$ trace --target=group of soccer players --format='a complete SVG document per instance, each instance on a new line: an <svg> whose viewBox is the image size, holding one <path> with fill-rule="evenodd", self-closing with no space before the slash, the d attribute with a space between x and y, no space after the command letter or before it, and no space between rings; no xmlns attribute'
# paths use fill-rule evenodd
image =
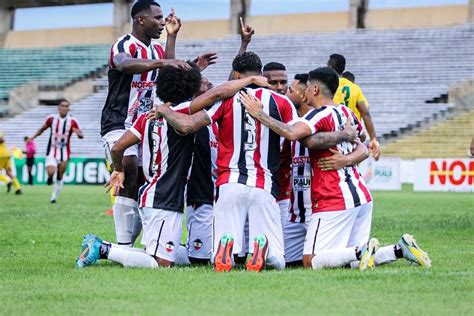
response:
<svg viewBox="0 0 474 316"><path fill-rule="evenodd" d="M113 210L117 242L111 243L91 234L84 236L81 253L75 262L78 268L89 266L101 259L107 259L128 267L154 268L193 264L211 263L216 271L230 271L236 264L244 264L248 271L260 271L266 267L281 269L291 265L317 269L341 267L354 267L363 270L403 258L422 266L429 267L431 263L427 253L420 249L411 235L404 234L398 243L381 247L377 239L370 237L373 204L371 195L357 167L371 153L376 160L379 156L379 147L366 100L358 86L340 77L346 68L343 55L334 54L330 56L327 67L319 67L305 74L297 74L289 86L285 66L274 61L263 65L257 54L245 51L255 31L241 21L242 46L233 61L229 81L215 88L200 72L216 62L216 53L208 53L188 62L175 59L175 42L182 23L173 10L165 19L160 5L152 0L142 0L135 3L131 12L133 31L119 39L111 48L108 97L102 113L101 132L107 157L113 169L107 188L116 194ZM151 41L160 37L165 28L168 34L165 49ZM180 244L184 211L186 211L187 243ZM363 143L366 137L361 121L362 117L369 132L369 150ZM144 249L132 247L141 231Z"/></svg>

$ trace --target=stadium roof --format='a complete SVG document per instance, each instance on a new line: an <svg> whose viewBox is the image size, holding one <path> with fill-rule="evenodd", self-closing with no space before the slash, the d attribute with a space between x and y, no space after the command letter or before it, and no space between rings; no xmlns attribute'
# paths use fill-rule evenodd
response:
<svg viewBox="0 0 474 316"><path fill-rule="evenodd" d="M55 6L71 5L84 4L107 3L112 3L114 0L4 0L0 2L0 7L5 8L30 8L34 7Z"/></svg>

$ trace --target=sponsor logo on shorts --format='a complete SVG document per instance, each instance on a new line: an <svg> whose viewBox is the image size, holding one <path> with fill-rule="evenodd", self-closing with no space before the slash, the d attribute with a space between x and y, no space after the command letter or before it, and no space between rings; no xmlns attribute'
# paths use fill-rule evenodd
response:
<svg viewBox="0 0 474 316"><path fill-rule="evenodd" d="M165 248L167 252L172 252L174 249L174 243L171 241L170 241L165 244Z"/></svg>
<svg viewBox="0 0 474 316"><path fill-rule="evenodd" d="M197 250L198 250L202 248L203 243L200 239L196 239L195 241L194 239L193 245L196 251Z"/></svg>

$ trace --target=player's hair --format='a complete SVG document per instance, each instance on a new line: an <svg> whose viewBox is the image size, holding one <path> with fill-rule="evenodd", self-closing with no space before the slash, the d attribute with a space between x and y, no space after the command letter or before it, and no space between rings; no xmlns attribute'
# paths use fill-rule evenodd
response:
<svg viewBox="0 0 474 316"><path fill-rule="evenodd" d="M59 105L63 102L69 103L67 104L70 105L70 104L69 100L65 99L67 98L63 98L58 100L58 105Z"/></svg>
<svg viewBox="0 0 474 316"><path fill-rule="evenodd" d="M26 141L29 137L28 136L24 136L24 141Z"/></svg>
<svg viewBox="0 0 474 316"><path fill-rule="evenodd" d="M332 68L340 75L344 72L346 64L346 60L344 56L339 54L331 54L328 62L328 66Z"/></svg>
<svg viewBox="0 0 474 316"><path fill-rule="evenodd" d="M170 102L175 104L179 104L191 99L199 91L201 83L201 75L200 70L195 63L188 63L191 65L191 69L184 69L171 66L166 66L160 69L159 74L156 80L156 95L164 102Z"/></svg>
<svg viewBox="0 0 474 316"><path fill-rule="evenodd" d="M307 85L308 77L309 79L309 74L305 73L301 74L296 74L294 77L294 79L299 81L299 84L306 85Z"/></svg>
<svg viewBox="0 0 474 316"><path fill-rule="evenodd" d="M151 6L156 6L161 7L156 1L150 0L138 0L133 6L131 12L131 18L133 19L139 14L150 9Z"/></svg>
<svg viewBox="0 0 474 316"><path fill-rule="evenodd" d="M263 67L263 71L286 71L286 67L281 63L277 62L269 62Z"/></svg>
<svg viewBox="0 0 474 316"><path fill-rule="evenodd" d="M336 72L332 68L328 67L320 67L309 72L309 81L318 83L321 89L321 91L326 97L333 98L333 97L337 90L339 85L339 78Z"/></svg>
<svg viewBox="0 0 474 316"><path fill-rule="evenodd" d="M241 73L255 72L260 74L262 70L262 63L260 57L256 54L252 52L246 52L242 54L235 57L232 63L232 67L234 71Z"/></svg>
<svg viewBox="0 0 474 316"><path fill-rule="evenodd" d="M355 77L353 73L349 71L346 71L342 73L342 77L343 77L354 83L355 83Z"/></svg>

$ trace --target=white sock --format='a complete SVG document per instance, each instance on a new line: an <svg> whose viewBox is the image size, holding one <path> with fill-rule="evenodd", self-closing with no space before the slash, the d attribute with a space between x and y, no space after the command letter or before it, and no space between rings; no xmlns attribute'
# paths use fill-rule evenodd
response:
<svg viewBox="0 0 474 316"><path fill-rule="evenodd" d="M175 258L175 262L173 262L177 265L190 265L191 263L188 256L188 250L185 246L181 245L180 244L176 250Z"/></svg>
<svg viewBox="0 0 474 316"><path fill-rule="evenodd" d="M58 198L63 186L63 180L57 180L54 185L53 191L52 193L51 200L56 200Z"/></svg>
<svg viewBox="0 0 474 316"><path fill-rule="evenodd" d="M126 268L130 267L145 268L158 268L158 264L154 258L146 253L140 249L137 251L139 249L130 248L116 247L113 244L108 255L108 259L115 262L122 264Z"/></svg>
<svg viewBox="0 0 474 316"><path fill-rule="evenodd" d="M285 260L283 255L273 250L272 251L272 247L269 247L268 254L266 262L267 265L278 270L283 270L285 267Z"/></svg>
<svg viewBox="0 0 474 316"><path fill-rule="evenodd" d="M379 248L375 254L375 258L374 256L376 266L377 265L380 265L392 262L397 260L398 259L395 254L394 249L394 245L388 245L390 246L386 246Z"/></svg>
<svg viewBox="0 0 474 316"><path fill-rule="evenodd" d="M133 245L140 234L142 230L142 224L140 216L137 205L134 209L133 222L131 238L132 243Z"/></svg>
<svg viewBox="0 0 474 316"><path fill-rule="evenodd" d="M134 218L135 210L134 209L138 203L132 199L124 197L118 196L115 200L113 207L113 215L115 224L115 228L117 241L120 245L127 245L131 247L132 243L132 234Z"/></svg>
<svg viewBox="0 0 474 316"><path fill-rule="evenodd" d="M336 268L345 266L353 261L357 260L356 256L355 247L351 247L351 248L328 250L319 251L313 258L311 262L313 269Z"/></svg>

